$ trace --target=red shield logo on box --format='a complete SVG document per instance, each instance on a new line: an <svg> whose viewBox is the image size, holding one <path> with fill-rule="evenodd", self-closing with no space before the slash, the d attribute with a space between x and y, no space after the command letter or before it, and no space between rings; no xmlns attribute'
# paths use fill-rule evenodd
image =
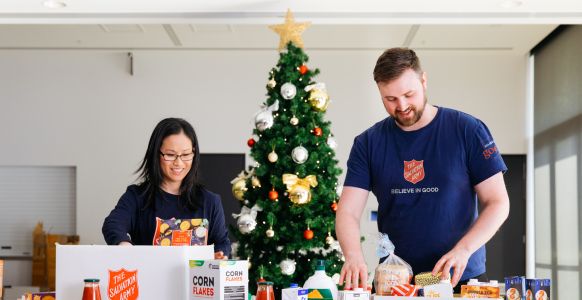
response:
<svg viewBox="0 0 582 300"><path fill-rule="evenodd" d="M109 270L109 282L107 291L107 295L110 300L137 300L139 294L137 270L129 271L123 268L117 271Z"/></svg>
<svg viewBox="0 0 582 300"><path fill-rule="evenodd" d="M405 180L415 184L423 180L425 176L424 168L423 164L423 160L419 161L413 160L411 161L404 161L404 176Z"/></svg>

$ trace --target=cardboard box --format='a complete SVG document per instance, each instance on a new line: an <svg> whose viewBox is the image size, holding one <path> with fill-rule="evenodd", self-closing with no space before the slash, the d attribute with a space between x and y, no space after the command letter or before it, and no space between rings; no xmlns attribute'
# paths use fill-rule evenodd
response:
<svg viewBox="0 0 582 300"><path fill-rule="evenodd" d="M57 300L80 299L84 285L83 279L90 278L100 279L100 286L102 299L115 299L121 295L133 297L139 295L139 300L184 299L189 299L189 268L188 261L196 259L210 259L214 257L214 246L170 246L166 247L150 246L115 246L89 245L73 246L57 245L56 252L56 290Z"/></svg>
<svg viewBox="0 0 582 300"><path fill-rule="evenodd" d="M244 260L190 260L189 264L190 268L189 277L189 297L187 298L192 300L196 299L235 300L246 300L248 293L248 261Z"/></svg>

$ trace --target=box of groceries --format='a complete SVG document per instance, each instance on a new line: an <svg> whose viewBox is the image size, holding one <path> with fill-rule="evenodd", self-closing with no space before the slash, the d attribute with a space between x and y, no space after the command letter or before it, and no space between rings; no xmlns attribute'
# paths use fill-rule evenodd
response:
<svg viewBox="0 0 582 300"><path fill-rule="evenodd" d="M189 274L190 287L189 292L189 300L200 299L231 300L246 300L248 293L248 261L244 260L190 260L189 265L190 269Z"/></svg>

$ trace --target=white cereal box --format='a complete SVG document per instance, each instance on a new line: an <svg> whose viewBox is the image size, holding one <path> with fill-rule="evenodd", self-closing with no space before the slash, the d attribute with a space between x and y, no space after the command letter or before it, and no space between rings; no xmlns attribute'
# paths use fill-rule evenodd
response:
<svg viewBox="0 0 582 300"><path fill-rule="evenodd" d="M246 300L248 296L248 262L245 260L189 260L190 269L189 276L190 281L189 300L199 299L208 300L208 299L221 300Z"/></svg>

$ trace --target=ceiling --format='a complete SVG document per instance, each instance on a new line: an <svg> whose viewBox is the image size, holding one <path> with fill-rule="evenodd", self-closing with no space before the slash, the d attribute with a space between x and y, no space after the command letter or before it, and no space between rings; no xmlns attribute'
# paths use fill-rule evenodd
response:
<svg viewBox="0 0 582 300"><path fill-rule="evenodd" d="M274 49L278 43L277 36L265 25L282 23L286 9L291 8L298 22L309 21L313 24L303 35L306 47L312 49L383 49L394 46L406 46L428 51L460 51L514 54L525 54L560 24L582 24L582 0L414 0L399 1L389 0L214 0L210 1L170 0L0 0L0 49L198 49Z"/></svg>
<svg viewBox="0 0 582 300"><path fill-rule="evenodd" d="M278 45L278 36L264 25L185 24L86 24L84 25L0 25L0 49L184 49L275 49ZM558 26L554 25L416 25L313 25L302 35L307 49L333 49L350 50L365 49L384 49L388 47L404 46L427 51L451 51L480 52L521 55L526 53Z"/></svg>
<svg viewBox="0 0 582 300"><path fill-rule="evenodd" d="M578 0L397 0L361 0L357 1L335 0L192 0L1 0L0 5L0 23L7 24L64 24L100 24L104 23L117 24L121 23L138 24L214 23L219 24L269 24L281 19L288 8L294 11L297 17L307 19L316 24L432 24L436 23L459 24L555 24L563 23L576 24L582 23L582 1Z"/></svg>

